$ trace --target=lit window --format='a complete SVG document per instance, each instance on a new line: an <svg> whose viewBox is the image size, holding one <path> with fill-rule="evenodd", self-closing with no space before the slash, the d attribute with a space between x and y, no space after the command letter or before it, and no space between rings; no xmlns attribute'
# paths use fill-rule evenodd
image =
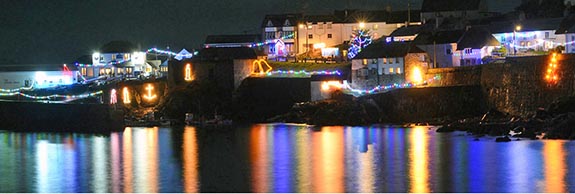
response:
<svg viewBox="0 0 575 194"><path fill-rule="evenodd" d="M396 68L396 71L399 75L401 72L400 68Z"/></svg>
<svg viewBox="0 0 575 194"><path fill-rule="evenodd" d="M363 65L367 65L367 59L363 59Z"/></svg>
<svg viewBox="0 0 575 194"><path fill-rule="evenodd" d="M389 71L389 73L394 73L394 69L392 68L390 68Z"/></svg>
<svg viewBox="0 0 575 194"><path fill-rule="evenodd" d="M387 58L383 58L383 63L386 64L387 64Z"/></svg>

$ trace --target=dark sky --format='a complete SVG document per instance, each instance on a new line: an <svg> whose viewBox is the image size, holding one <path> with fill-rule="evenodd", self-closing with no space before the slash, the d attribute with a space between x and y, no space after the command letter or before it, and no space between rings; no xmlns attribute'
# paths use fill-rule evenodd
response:
<svg viewBox="0 0 575 194"><path fill-rule="evenodd" d="M320 14L329 13L336 9L383 9L387 5L391 5L393 10L406 10L407 0L216 0L56 0L0 0L0 64L13 63L67 63L84 54L90 54L104 44L113 40L128 40L146 49L154 46L164 48L169 45L174 52L184 48L191 49L198 48L208 34L228 34L259 33L262 20L265 14L296 13L300 12ZM521 0L488 0L490 11L508 11L516 7ZM420 9L422 0L410 0L414 9Z"/></svg>

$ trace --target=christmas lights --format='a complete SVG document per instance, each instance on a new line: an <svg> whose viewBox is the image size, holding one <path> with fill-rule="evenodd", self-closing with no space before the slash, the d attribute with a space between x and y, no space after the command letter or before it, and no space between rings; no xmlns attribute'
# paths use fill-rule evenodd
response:
<svg viewBox="0 0 575 194"><path fill-rule="evenodd" d="M48 100L56 98L65 98L71 100L76 99L80 99L94 96L99 95L103 93L102 91L96 91L98 92L89 93L78 95L64 95L56 94L45 96L39 96L31 95L20 92L0 93L0 96L14 96L19 95L27 98L39 100Z"/></svg>
<svg viewBox="0 0 575 194"><path fill-rule="evenodd" d="M369 32L369 30L359 29L352 34L352 38L350 41L350 46L348 50L348 58L351 59L355 57L364 48L369 45L372 41L371 36Z"/></svg>
<svg viewBox="0 0 575 194"><path fill-rule="evenodd" d="M266 60L260 59L259 60L255 60L252 64L253 70L254 73L258 73L262 75L265 74L269 73L272 69L272 67L268 64ZM266 65L267 68L265 68L261 65L263 64Z"/></svg>
<svg viewBox="0 0 575 194"><path fill-rule="evenodd" d="M277 70L275 71L271 71L265 74L266 76L285 75L296 75L294 76L300 75L304 76L319 75L341 75L341 72L337 71L338 70L332 71L313 71L309 72L305 70L296 71L292 70L286 70L288 71L281 70Z"/></svg>
<svg viewBox="0 0 575 194"><path fill-rule="evenodd" d="M557 84L559 79L558 72L558 64L557 55L556 53L552 53L549 65L548 66L546 72L545 79L548 83L553 84Z"/></svg>
<svg viewBox="0 0 575 194"><path fill-rule="evenodd" d="M110 104L116 104L117 102L117 94L115 89L112 89L110 93Z"/></svg>
<svg viewBox="0 0 575 194"><path fill-rule="evenodd" d="M342 92L356 96L356 97L365 95L383 92L387 92L393 89L406 88L410 88L415 87L420 85L424 85L440 79L442 78L440 76L436 76L434 77L429 79L421 83L422 84L406 83L401 84L399 83L395 83L383 86L377 86L369 90L365 90L355 89L350 86L347 82L344 82L342 86Z"/></svg>
<svg viewBox="0 0 575 194"><path fill-rule="evenodd" d="M248 46L249 47L258 47L273 43L277 42L274 40L265 40L267 41L256 43L254 43ZM289 39L293 38L295 34L292 33L292 34L287 35L280 38L280 40Z"/></svg>
<svg viewBox="0 0 575 194"><path fill-rule="evenodd" d="M145 88L147 92L147 94L143 96L146 100L150 101L156 98L157 96L157 95L152 93L152 92L154 88L152 85L153 84L148 84L146 88Z"/></svg>
<svg viewBox="0 0 575 194"><path fill-rule="evenodd" d="M193 80L191 74L192 74L191 69L191 64L187 63L189 64L186 64L185 69L185 78L183 78L187 81L191 81Z"/></svg>
<svg viewBox="0 0 575 194"><path fill-rule="evenodd" d="M129 90L127 89L129 88L125 87L123 89L123 100L124 104L129 104L131 103Z"/></svg>

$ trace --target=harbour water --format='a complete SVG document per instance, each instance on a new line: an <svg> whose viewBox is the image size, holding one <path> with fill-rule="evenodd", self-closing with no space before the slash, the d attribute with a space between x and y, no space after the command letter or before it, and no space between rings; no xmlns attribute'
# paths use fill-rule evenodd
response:
<svg viewBox="0 0 575 194"><path fill-rule="evenodd" d="M468 192L575 192L575 142L560 140L524 140L505 143L496 143L493 137L483 137L476 141L474 137L461 132L455 133L436 133L434 127L420 127L404 128L387 126L375 127L346 127L342 126L311 128L303 125L265 124L223 129L186 127L178 128L127 128L122 132L112 133L108 136L85 134L53 133L27 133L0 131L0 192L235 192Z"/></svg>

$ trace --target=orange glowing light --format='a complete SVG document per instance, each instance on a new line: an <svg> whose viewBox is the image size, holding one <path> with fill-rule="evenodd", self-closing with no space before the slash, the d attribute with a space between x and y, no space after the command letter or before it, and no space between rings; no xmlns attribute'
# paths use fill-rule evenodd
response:
<svg viewBox="0 0 575 194"><path fill-rule="evenodd" d="M343 84L338 81L324 81L321 86L322 90L327 91L334 89L341 89L343 86Z"/></svg>
<svg viewBox="0 0 575 194"><path fill-rule="evenodd" d="M157 95L152 93L152 92L154 88L152 85L153 84L148 84L146 88L145 88L147 92L147 94L143 96L146 100L150 101L156 98L157 96Z"/></svg>
<svg viewBox="0 0 575 194"><path fill-rule="evenodd" d="M421 84L423 81L423 79L421 71L419 67L414 67L412 70L411 80L413 84L418 85L416 84Z"/></svg>
<svg viewBox="0 0 575 194"><path fill-rule="evenodd" d="M123 100L124 104L128 104L131 103L129 90L127 89L129 88L125 87L123 89Z"/></svg>
<svg viewBox="0 0 575 194"><path fill-rule="evenodd" d="M191 64L187 63L189 64L186 64L185 69L185 78L183 78L187 81L193 81L193 78L191 74L192 74L191 68Z"/></svg>
<svg viewBox="0 0 575 194"><path fill-rule="evenodd" d="M261 59L259 60L255 60L252 64L254 71L252 72L261 74L268 73L272 70L272 67L268 64L266 60ZM262 64L266 66L266 68L263 67Z"/></svg>
<svg viewBox="0 0 575 194"><path fill-rule="evenodd" d="M545 79L548 83L553 84L557 84L558 80L559 82L558 69L558 63L557 65L558 58L557 60L558 56L557 53L553 53L550 60L551 61L548 66L546 72Z"/></svg>

